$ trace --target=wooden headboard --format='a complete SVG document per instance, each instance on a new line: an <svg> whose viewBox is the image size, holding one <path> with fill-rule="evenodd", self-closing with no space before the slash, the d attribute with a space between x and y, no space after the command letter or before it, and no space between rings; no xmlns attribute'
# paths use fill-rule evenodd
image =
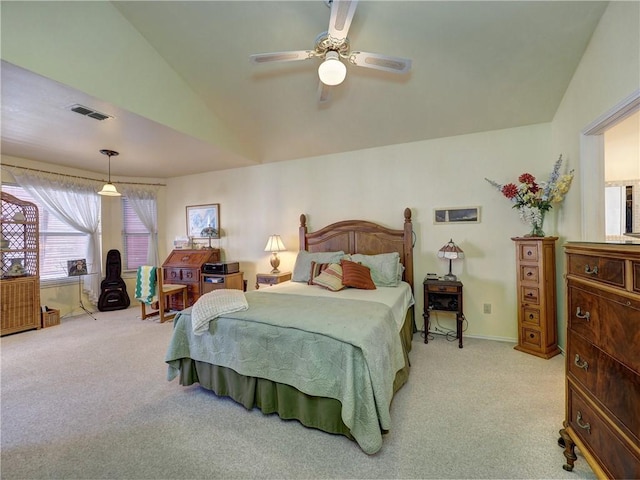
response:
<svg viewBox="0 0 640 480"><path fill-rule="evenodd" d="M412 291L414 286L413 271L413 232L411 218L411 210L407 207L404 211L404 229L394 230L372 222L360 220L348 220L331 224L311 233L307 231L306 217L303 213L300 217L299 238L301 250L306 250L310 252L343 251L350 254L358 253L368 255L397 252L405 268L404 275L404 280L411 285Z"/></svg>

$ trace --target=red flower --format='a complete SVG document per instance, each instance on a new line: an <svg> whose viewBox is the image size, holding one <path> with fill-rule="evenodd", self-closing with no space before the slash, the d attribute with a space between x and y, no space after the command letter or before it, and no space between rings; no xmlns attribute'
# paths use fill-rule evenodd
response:
<svg viewBox="0 0 640 480"><path fill-rule="evenodd" d="M518 189L516 185L512 183L511 183L504 185L501 190L504 196L510 199L515 198L518 193Z"/></svg>
<svg viewBox="0 0 640 480"><path fill-rule="evenodd" d="M519 182L531 185L535 185L535 177L532 175L528 173L523 173L518 179Z"/></svg>
<svg viewBox="0 0 640 480"><path fill-rule="evenodd" d="M536 194L540 189L539 185L536 182L534 176L528 173L524 173L518 177L518 181L523 184L527 184L527 191L532 194Z"/></svg>

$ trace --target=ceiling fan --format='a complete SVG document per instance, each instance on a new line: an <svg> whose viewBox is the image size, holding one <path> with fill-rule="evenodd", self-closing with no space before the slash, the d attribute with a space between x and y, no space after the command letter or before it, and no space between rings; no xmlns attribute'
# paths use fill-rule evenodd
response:
<svg viewBox="0 0 640 480"><path fill-rule="evenodd" d="M316 38L314 48L310 50L305 50L265 53L250 55L250 61L255 64L260 64L272 62L286 62L319 58L323 60L318 69L319 80L318 98L320 103L327 102L330 98L330 87L338 85L346 78L346 62L356 66L376 69L399 74L408 72L411 67L411 60L403 58L373 53L358 51L351 51L350 44L347 34L355 12L358 0L326 0L325 2L331 9L328 31L319 34Z"/></svg>

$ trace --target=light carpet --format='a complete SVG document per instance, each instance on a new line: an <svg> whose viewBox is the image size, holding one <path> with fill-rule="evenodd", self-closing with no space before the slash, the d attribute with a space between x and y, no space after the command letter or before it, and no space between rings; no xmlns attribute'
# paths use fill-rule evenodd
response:
<svg viewBox="0 0 640 480"><path fill-rule="evenodd" d="M574 473L563 470L564 457L557 441L564 414L564 357L545 360L513 350L512 344L466 337L464 349L438 335L426 346L416 333L411 354L412 369L409 381L397 394L392 405L392 431L385 436L381 452L368 457L349 439L306 428L295 421L284 421L241 406L195 386L185 387L166 381L165 351L172 332L172 323L139 320L137 307L121 311L95 313L96 321L86 315L63 319L61 325L1 338L1 475L3 479L112 479L395 478L550 478L577 480L596 478L579 452Z"/></svg>

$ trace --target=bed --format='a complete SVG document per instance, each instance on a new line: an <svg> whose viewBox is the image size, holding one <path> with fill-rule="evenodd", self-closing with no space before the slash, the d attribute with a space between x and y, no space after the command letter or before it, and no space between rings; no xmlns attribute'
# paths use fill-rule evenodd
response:
<svg viewBox="0 0 640 480"><path fill-rule="evenodd" d="M413 235L411 212L407 207L404 212L403 228L395 230L369 221L351 220L334 223L313 232L308 232L306 215L301 215L299 232L300 246L292 281L245 293L235 291L246 303L245 307L216 316L202 328L202 308L197 304L175 316L173 334L165 359L168 365L168 380L178 377L182 386L197 384L219 396L228 396L248 409L257 407L265 414L277 413L282 419L295 419L304 425L330 433L344 435L356 441L365 454L374 454L382 448L383 434L391 429L390 407L393 396L407 381L410 367L409 356L415 326L413 302ZM392 257L398 261L397 283L387 284L374 275L378 267L372 265L371 274L376 280L376 289L347 288L336 291L305 282L301 275L311 260L313 269L321 265L336 268L335 255L340 255L347 282L347 267L352 263L364 264Z"/></svg>

